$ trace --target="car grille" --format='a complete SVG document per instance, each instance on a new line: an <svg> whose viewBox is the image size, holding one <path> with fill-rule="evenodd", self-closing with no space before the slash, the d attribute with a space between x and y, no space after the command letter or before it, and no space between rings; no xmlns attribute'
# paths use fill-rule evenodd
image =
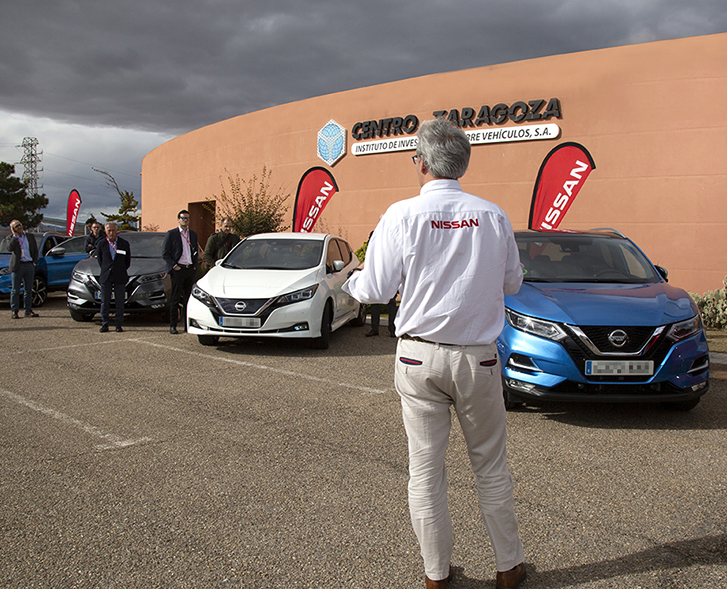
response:
<svg viewBox="0 0 727 589"><path fill-rule="evenodd" d="M666 338L667 329L662 330L650 345L645 348L643 354L633 355L646 345L658 329L651 326L630 326L626 327L604 326L579 326L580 330L585 333L602 354L608 354L608 359L619 360L653 360L655 369L661 364L671 348L671 342ZM575 331L566 325L564 326L570 337L562 342L568 352L581 372L585 375L585 364L586 360L604 359L604 356L595 353ZM616 376L598 376L588 375L587 379L592 382L643 382L649 380L652 376L644 375ZM616 347L608 339L608 335L617 329L621 329L629 335L629 341L621 348Z"/></svg>
<svg viewBox="0 0 727 589"><path fill-rule="evenodd" d="M267 304L272 300L270 299L240 299L222 298L216 297L216 300L223 312L228 315L254 316ZM238 308L236 307L244 305L244 308Z"/></svg>
<svg viewBox="0 0 727 589"><path fill-rule="evenodd" d="M598 349L601 353L620 353L625 354L636 353L644 346L655 331L654 327L635 327L631 326L619 327L587 326L579 326L589 339ZM613 344L609 339L610 334L619 329L628 335L628 339L624 345L620 347Z"/></svg>

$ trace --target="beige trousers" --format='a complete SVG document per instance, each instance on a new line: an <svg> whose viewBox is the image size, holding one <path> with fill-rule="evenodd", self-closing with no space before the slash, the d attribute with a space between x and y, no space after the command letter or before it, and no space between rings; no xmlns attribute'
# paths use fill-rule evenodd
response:
<svg viewBox="0 0 727 589"><path fill-rule="evenodd" d="M496 344L472 346L443 345L400 339L397 347L395 385L401 399L403 419L408 438L410 479L408 488L410 513L414 530L419 542L427 576L435 581L448 577L453 545L452 525L447 502L447 485L445 458L451 426L450 406L454 407L464 435L472 468L475 475L480 509L495 554L497 570L506 571L524 561L514 508L512 479L507 468L505 412Z"/></svg>

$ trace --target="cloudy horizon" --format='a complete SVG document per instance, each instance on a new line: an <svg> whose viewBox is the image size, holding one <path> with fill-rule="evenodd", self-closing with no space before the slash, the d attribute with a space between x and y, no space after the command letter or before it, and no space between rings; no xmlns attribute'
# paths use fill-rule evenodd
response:
<svg viewBox="0 0 727 589"><path fill-rule="evenodd" d="M464 0L370 0L366 2L322 0L306 3L284 0L273 3L224 0L170 0L100 3L84 0L47 2L8 0L0 30L0 161L18 163L24 154L18 147L25 137L36 137L43 155L41 184L51 203L42 212L49 217L64 217L69 190L78 189L83 200L79 219L117 211L119 200L95 168L111 173L122 188L141 198L141 160L149 151L175 136L216 122L269 107L331 93L430 74L583 51L727 31L727 13L721 0L698 0L688 5L672 0L521 0L517 2Z"/></svg>

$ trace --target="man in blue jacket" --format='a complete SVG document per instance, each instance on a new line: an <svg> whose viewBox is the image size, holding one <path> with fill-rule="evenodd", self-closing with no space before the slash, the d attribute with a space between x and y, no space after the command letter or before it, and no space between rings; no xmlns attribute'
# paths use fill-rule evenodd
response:
<svg viewBox="0 0 727 589"><path fill-rule="evenodd" d="M101 293L101 309L102 325L99 332L109 332L109 324L110 302L112 291L115 301L115 331L122 332L126 284L128 280L128 270L131 260L130 244L118 235L116 222L108 222L105 227L106 235L97 241L96 248L98 259L101 269L100 279Z"/></svg>

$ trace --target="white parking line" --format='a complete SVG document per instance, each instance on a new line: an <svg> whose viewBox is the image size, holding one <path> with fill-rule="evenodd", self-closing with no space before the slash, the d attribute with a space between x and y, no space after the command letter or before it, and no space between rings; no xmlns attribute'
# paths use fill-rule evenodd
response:
<svg viewBox="0 0 727 589"><path fill-rule="evenodd" d="M128 340L176 352L178 352L211 360L224 362L241 366L249 367L274 373L313 381L351 389L370 394L384 394L390 392L389 390L381 390L332 380L292 371L280 369L264 365L256 364L231 358L222 357L186 350L171 346L154 343L140 339Z"/></svg>
<svg viewBox="0 0 727 589"><path fill-rule="evenodd" d="M105 433L97 427L85 423L58 411L48 408L36 402L19 395L6 390L0 389L0 394L15 402L59 421L67 425L73 426L91 435L104 441L105 443L96 445L95 448L99 450L118 449L128 447L139 443L151 441L151 438L145 437L137 439L123 439L115 434Z"/></svg>

